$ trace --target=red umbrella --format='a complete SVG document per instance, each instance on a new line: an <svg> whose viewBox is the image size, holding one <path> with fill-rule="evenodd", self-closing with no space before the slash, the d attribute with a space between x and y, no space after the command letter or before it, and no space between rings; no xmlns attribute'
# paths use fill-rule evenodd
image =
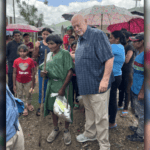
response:
<svg viewBox="0 0 150 150"><path fill-rule="evenodd" d="M118 30L121 30L123 28L128 29L126 30L132 33L137 33L144 32L144 19L143 18L139 18L139 15L138 18L131 19L130 21L122 23L114 24L108 26L107 29L108 30L111 32Z"/></svg>
<svg viewBox="0 0 150 150"><path fill-rule="evenodd" d="M40 30L34 26L30 25L18 24L11 24L7 25L6 29L7 31L11 31L18 30L22 32L39 32Z"/></svg>

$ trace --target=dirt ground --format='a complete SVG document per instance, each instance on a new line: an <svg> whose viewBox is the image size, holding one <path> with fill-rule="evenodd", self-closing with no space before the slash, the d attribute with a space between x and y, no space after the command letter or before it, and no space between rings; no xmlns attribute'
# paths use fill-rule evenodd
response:
<svg viewBox="0 0 150 150"><path fill-rule="evenodd" d="M31 112L30 111L28 117L21 116L20 119L19 118L22 127L25 139L25 150L99 150L99 145L97 141L92 142L78 143L76 140L76 136L84 132L85 117L84 113L80 111L83 107L82 99L81 101L80 99L80 109L76 110L74 110L74 119L73 124L70 125L69 129L71 133L72 141L71 145L67 146L64 144L63 137L64 121L62 120L59 121L59 126L60 132L56 139L53 143L48 143L46 140L48 136L51 132L53 128L52 118L51 114L44 118L43 116L42 127L43 128L39 129L40 117L36 116L36 110L38 107L38 85L37 83L35 90L35 94L33 94L33 99L32 103L35 107L35 111ZM131 142L127 140L126 141L126 136L134 133L128 129L128 126L133 125L137 125L137 121L130 111L128 117L124 118L120 117L121 111L118 111L117 115L116 122L119 126L115 129L110 129L109 132L109 137L111 146L111 150L144 150L144 143L138 142ZM41 147L39 147L39 130L42 130L42 136Z"/></svg>

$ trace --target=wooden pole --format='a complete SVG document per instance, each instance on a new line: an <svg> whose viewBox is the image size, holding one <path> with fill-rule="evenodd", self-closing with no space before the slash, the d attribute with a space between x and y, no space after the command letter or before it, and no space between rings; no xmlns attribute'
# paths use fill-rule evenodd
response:
<svg viewBox="0 0 150 150"><path fill-rule="evenodd" d="M14 20L14 25L16 23L15 20L15 4L14 0L13 1L13 8Z"/></svg>
<svg viewBox="0 0 150 150"><path fill-rule="evenodd" d="M41 109L40 114L40 123L39 134L40 132L39 137L39 148L41 146L42 134L42 123L43 111L43 107L44 93L44 85L45 77L43 77L42 84L42 93L41 106L40 111ZM47 53L47 49L45 49L45 53L44 64L44 73L46 70L46 65Z"/></svg>

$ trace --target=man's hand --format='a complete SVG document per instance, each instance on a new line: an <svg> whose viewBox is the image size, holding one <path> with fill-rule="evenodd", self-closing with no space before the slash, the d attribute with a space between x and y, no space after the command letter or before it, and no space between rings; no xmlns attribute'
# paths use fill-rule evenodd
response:
<svg viewBox="0 0 150 150"><path fill-rule="evenodd" d="M70 53L70 54L73 60L75 60L75 52L73 51L71 52Z"/></svg>
<svg viewBox="0 0 150 150"><path fill-rule="evenodd" d="M138 95L138 100L144 100L144 92L140 92Z"/></svg>
<svg viewBox="0 0 150 150"><path fill-rule="evenodd" d="M107 91L108 85L108 81L107 81L103 79L102 79L99 86L99 93Z"/></svg>
<svg viewBox="0 0 150 150"><path fill-rule="evenodd" d="M46 70L45 72L43 71L40 72L41 77L44 77L42 78L46 77L46 76L48 72Z"/></svg>
<svg viewBox="0 0 150 150"><path fill-rule="evenodd" d="M63 96L65 95L65 89L61 88L58 93L58 95Z"/></svg>
<svg viewBox="0 0 150 150"><path fill-rule="evenodd" d="M16 86L13 86L13 90L15 94L16 92Z"/></svg>

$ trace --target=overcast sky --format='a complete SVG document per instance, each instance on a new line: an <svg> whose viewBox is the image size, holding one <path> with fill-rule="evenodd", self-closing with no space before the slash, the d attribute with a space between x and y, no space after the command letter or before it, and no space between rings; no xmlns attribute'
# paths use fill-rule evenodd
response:
<svg viewBox="0 0 150 150"><path fill-rule="evenodd" d="M65 21L65 20L66 19L62 18L62 14L70 12L79 11L82 9L90 7L96 5L115 5L121 7L127 8L127 9L135 7L135 1L133 0L88 0L90 1L84 0L63 0L53 0L53 1L48 0L49 2L48 6L43 3L45 1L43 0L22 0L20 1L25 1L32 5L36 5L34 6L38 8L38 13L43 13L44 15L44 21L45 23L50 25L54 23L55 24ZM13 18L13 5L12 0L6 0L6 12L7 16L12 16ZM17 4L15 1L15 13L16 17L19 17L19 10L17 6ZM138 2L138 6L144 7L144 0L140 0L142 1Z"/></svg>

